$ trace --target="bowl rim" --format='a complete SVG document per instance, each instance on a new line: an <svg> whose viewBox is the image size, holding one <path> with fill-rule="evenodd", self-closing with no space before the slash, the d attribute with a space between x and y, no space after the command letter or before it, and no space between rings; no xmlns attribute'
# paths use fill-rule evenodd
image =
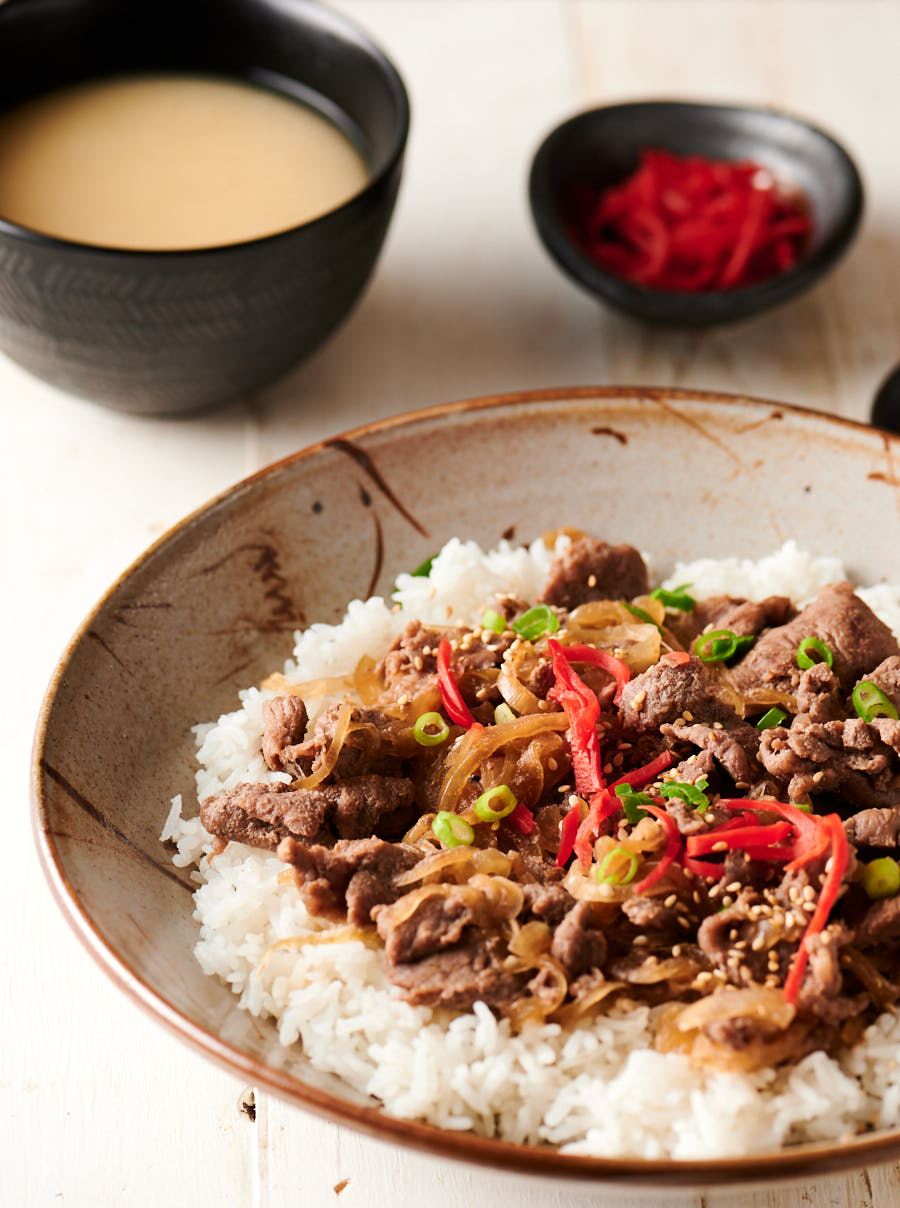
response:
<svg viewBox="0 0 900 1208"><path fill-rule="evenodd" d="M249 1055L181 1013L151 987L103 937L68 880L50 826L44 794L45 765L42 754L56 695L74 654L106 602L162 548L200 518L234 501L259 484L335 446L464 414L524 405L653 400L660 403L699 402L728 408L738 405L769 413L774 408L804 422L820 421L858 433L879 437L900 456L900 436L865 423L823 411L751 395L677 387L577 386L501 393L425 407L368 423L319 441L276 460L220 492L166 530L118 576L75 631L53 671L39 711L33 740L29 780L32 830L42 870L62 914L95 962L124 994L181 1040L231 1072L297 1106L383 1141L399 1143L422 1152L511 1173L541 1175L583 1184L676 1188L728 1185L739 1186L814 1178L890 1160L900 1155L900 1126L833 1142L816 1142L747 1156L709 1159L606 1158L562 1153L553 1147L531 1146L443 1129L438 1126L388 1115L381 1108L359 1104L306 1082Z"/></svg>
<svg viewBox="0 0 900 1208"><path fill-rule="evenodd" d="M132 248L85 242L45 233L0 216L0 235L43 248L117 258L152 260L156 263L196 257L200 258L257 247L269 246L333 220L373 194L391 177L403 159L409 134L411 115L409 96L402 76L387 52L368 33L364 27L342 13L309 0L294 0L291 11L298 22L320 32L330 32L361 47L378 66L397 110L391 148L377 172L369 174L363 186L339 204L306 221L269 234L227 243L167 249ZM125 77L168 75L240 83L274 92L279 96L303 103L296 97L265 82L278 77L303 86L303 81L283 73L273 73L252 64L238 71L180 68L155 68L90 75L61 86L66 87ZM331 123L329 115L310 105L318 113ZM0 24L2 20L2 4L0 0Z"/></svg>
<svg viewBox="0 0 900 1208"><path fill-rule="evenodd" d="M706 311L732 309L744 316L788 299L811 283L843 253L856 233L864 212L865 192L859 168L843 144L825 128L793 112L779 107L718 101L688 101L677 98L629 100L583 109L554 126L543 138L532 158L528 179L528 194L533 220L543 244L557 262L581 287L615 300L635 312L650 305L676 304L704 316ZM740 289L688 292L662 290L634 283L598 266L566 233L552 200L551 158L558 142L573 128L588 124L599 116L653 111L713 111L718 115L751 114L811 132L835 153L849 185L849 199L846 209L825 241L791 269Z"/></svg>

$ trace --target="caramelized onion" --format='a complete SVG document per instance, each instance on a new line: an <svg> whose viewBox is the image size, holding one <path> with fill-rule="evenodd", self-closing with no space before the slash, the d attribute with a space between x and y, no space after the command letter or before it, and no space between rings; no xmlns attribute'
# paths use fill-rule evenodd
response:
<svg viewBox="0 0 900 1208"><path fill-rule="evenodd" d="M522 738L530 738L540 733L565 731L569 726L565 713L555 712L521 717L513 721L489 727L471 727L457 743L448 756L437 808L452 812L461 795L464 786L485 760L507 744Z"/></svg>
<svg viewBox="0 0 900 1208"><path fill-rule="evenodd" d="M680 1031L685 1032L700 1028L713 1021L743 1017L749 1017L762 1020L774 1030L783 1030L792 1022L796 1013L795 1007L786 1001L780 988L755 986L742 989L723 988L689 1005L679 1014L676 1023Z"/></svg>
<svg viewBox="0 0 900 1208"><path fill-rule="evenodd" d="M358 662L353 674L353 683L354 689L361 703L365 705L374 705L383 691L384 686L382 678L378 672L376 660L365 654Z"/></svg>
<svg viewBox="0 0 900 1208"><path fill-rule="evenodd" d="M346 925L284 938L273 943L265 952L253 970L254 976L261 976L276 952L298 951L304 947L355 941L361 942L371 949L381 947L381 942L374 928L364 929L354 924Z"/></svg>
<svg viewBox="0 0 900 1208"><path fill-rule="evenodd" d="M523 685L519 677L519 673L530 647L522 641L517 641L506 652L496 682L502 697L511 708L520 715L529 715L538 713L541 709L542 703L536 695Z"/></svg>
<svg viewBox="0 0 900 1208"><path fill-rule="evenodd" d="M394 878L394 883L400 886L412 885L428 876L443 877L449 872L462 881L477 873L507 877L511 868L510 858L494 848L458 847L431 853L410 869Z"/></svg>
<svg viewBox="0 0 900 1208"><path fill-rule="evenodd" d="M293 695L304 699L353 691L355 687L353 677L348 675L318 678L297 683L289 680L281 673L276 672L268 676L260 684L261 688L273 691L281 695Z"/></svg>
<svg viewBox="0 0 900 1208"><path fill-rule="evenodd" d="M332 740L317 770L313 772L308 776L297 779L293 783L294 789L306 789L313 788L324 780L333 770L336 765L342 747L351 728L352 707L346 703L339 706L337 721Z"/></svg>

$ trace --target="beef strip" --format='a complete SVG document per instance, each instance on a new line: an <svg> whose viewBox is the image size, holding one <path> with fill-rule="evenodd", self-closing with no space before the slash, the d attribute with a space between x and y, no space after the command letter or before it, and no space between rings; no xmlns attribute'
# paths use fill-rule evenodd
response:
<svg viewBox="0 0 900 1208"><path fill-rule="evenodd" d="M595 969L601 969L607 954L607 942L600 927L595 905L588 901L580 901L570 909L554 931L551 947L551 955L563 965L571 979Z"/></svg>
<svg viewBox="0 0 900 1208"><path fill-rule="evenodd" d="M706 917L700 925L697 935L699 946L715 967L725 974L732 985L744 985L751 981L762 983L773 973L782 983L805 927L805 919L783 908L775 912L766 908L765 898L753 888L747 887L742 889L733 904ZM776 953L771 965L769 959L770 952ZM736 943L742 943L743 947L738 949Z"/></svg>
<svg viewBox="0 0 900 1208"><path fill-rule="evenodd" d="M374 917L385 946L385 960L389 980L401 989L404 999L412 1004L466 1010L479 1000L499 1009L508 1006L525 991L530 974L510 971L505 965L507 952L505 940L486 918L479 917L465 899L460 887L448 886L444 892L424 898L408 916L396 924L390 911L376 910Z"/></svg>
<svg viewBox="0 0 900 1208"><path fill-rule="evenodd" d="M547 922L552 928L558 926L574 904L574 900L561 884L535 882L522 886L525 899L524 916L529 915L539 920Z"/></svg>
<svg viewBox="0 0 900 1208"><path fill-rule="evenodd" d="M400 770L400 755L396 734L391 720L379 708L352 706L350 728L341 747L336 764L329 779L344 780L370 773L395 774ZM299 747L294 748L294 757L297 762L314 772L321 764L333 741L341 706L335 705L325 710L317 719L312 736Z"/></svg>
<svg viewBox="0 0 900 1208"><path fill-rule="evenodd" d="M710 724L717 721L735 723L736 715L715 696L713 675L702 661L693 657L682 663L658 662L625 684L621 700L619 716L624 736L631 738L655 736L662 726L690 713L690 720Z"/></svg>
<svg viewBox="0 0 900 1208"><path fill-rule="evenodd" d="M261 745L263 756L268 767L276 771L285 771L296 778L305 774L298 761L297 748L304 738L308 722L308 716L305 704L299 697L292 695L283 695L262 702L263 731Z"/></svg>
<svg viewBox="0 0 900 1208"><path fill-rule="evenodd" d="M402 834L411 822L409 815L414 793L412 782L402 778L368 775L334 784L323 784L311 789L292 789L286 785L245 784L204 801L201 806L201 820L208 831L225 838L274 848L286 834L323 843L338 837L345 839L367 838L380 830L389 837Z"/></svg>
<svg viewBox="0 0 900 1208"><path fill-rule="evenodd" d="M787 596L771 596L757 602L727 595L721 595L699 600L692 611L669 617L667 624L686 647L698 636L706 630L729 629L738 636L756 636L769 627L783 625L796 615L796 610Z"/></svg>
<svg viewBox="0 0 900 1208"><path fill-rule="evenodd" d="M631 599L647 593L649 588L646 565L640 553L633 547L626 544L613 545L588 537L583 537L573 542L553 560L547 582L540 597L540 602L569 609L590 601Z"/></svg>
<svg viewBox="0 0 900 1208"><path fill-rule="evenodd" d="M309 846L288 836L279 843L277 851L278 857L295 868L300 894L311 914L346 917L349 922L360 926L369 924L373 907L392 902L408 890L395 884L395 876L413 867L423 856L416 847L386 843L379 839L339 840L332 849L317 845Z"/></svg>
<svg viewBox="0 0 900 1208"><path fill-rule="evenodd" d="M710 754L718 765L723 769L737 786L748 787L763 774L756 757L761 733L753 726L734 719L728 728L715 728L709 725L693 724L678 726L667 724L660 727L661 733L674 742L687 742Z"/></svg>
<svg viewBox="0 0 900 1208"><path fill-rule="evenodd" d="M868 724L857 718L819 723L811 721L808 715L797 715L789 728L774 727L764 732L760 744L759 758L764 767L773 775L786 782L790 801L803 800L811 794L826 792L839 793L859 808L900 806L900 723L889 719L879 718Z"/></svg>
<svg viewBox="0 0 900 1208"><path fill-rule="evenodd" d="M627 899L622 905L622 911L630 923L642 933L657 932L671 936L683 934L677 921L678 916L683 910L682 904L677 901L670 906L665 906L666 897L636 895Z"/></svg>
<svg viewBox="0 0 900 1208"><path fill-rule="evenodd" d="M865 809L848 818L845 823L845 831L849 840L857 847L900 847L900 809L882 807Z"/></svg>
<svg viewBox="0 0 900 1208"><path fill-rule="evenodd" d="M850 583L840 582L825 587L801 613L787 624L773 628L759 638L754 646L731 671L735 685L742 692L761 686L792 692L798 688L801 673L796 661L797 647L805 637L815 636L828 645L833 655L833 668L842 691L848 692L860 677L891 656L900 654L900 647L891 631L854 592Z"/></svg>
<svg viewBox="0 0 900 1208"><path fill-rule="evenodd" d="M384 683L384 691L379 699L382 704L395 703L405 695L411 700L427 690L438 691L436 657L442 634L414 619L388 651L378 668ZM448 634L453 644L451 668L463 694L468 700L484 682L476 672L499 665L512 640L511 635L490 634L486 640L481 631L462 627Z"/></svg>
<svg viewBox="0 0 900 1208"><path fill-rule="evenodd" d="M841 702L839 684L833 671L823 661L807 669L801 674L796 694L798 715L807 715L812 722L821 723L837 720L845 715Z"/></svg>
<svg viewBox="0 0 900 1208"><path fill-rule="evenodd" d="M893 942L900 938L900 896L875 901L867 910L855 931L854 943L859 949Z"/></svg>

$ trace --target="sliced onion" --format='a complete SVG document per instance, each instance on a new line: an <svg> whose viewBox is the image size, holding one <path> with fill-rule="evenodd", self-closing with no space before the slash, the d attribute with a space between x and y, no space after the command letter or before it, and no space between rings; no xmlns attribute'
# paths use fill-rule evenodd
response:
<svg viewBox="0 0 900 1208"><path fill-rule="evenodd" d="M352 707L346 703L339 706L337 721L331 743L318 769L308 776L297 779L293 783L294 789L306 789L313 788L324 780L332 771L336 765L342 747L351 728Z"/></svg>
<svg viewBox="0 0 900 1208"><path fill-rule="evenodd" d="M755 986L742 989L723 988L689 1005L678 1015L677 1026L683 1032L698 1029L713 1021L743 1017L750 1017L764 1021L775 1030L782 1030L790 1024L796 1015L796 1008L786 1001L780 988Z"/></svg>
<svg viewBox="0 0 900 1208"><path fill-rule="evenodd" d="M358 662L353 674L353 683L354 689L361 703L365 705L372 705L376 703L384 689L383 679L377 670L378 665L376 660L365 654Z"/></svg>
<svg viewBox="0 0 900 1208"><path fill-rule="evenodd" d="M568 727L568 721L564 713L556 712L520 717L513 721L489 727L473 727L464 734L448 755L436 811L444 810L453 811L468 780L489 757L508 743L524 738L530 738L540 733L565 731Z"/></svg>
<svg viewBox="0 0 900 1208"><path fill-rule="evenodd" d="M371 948L381 947L381 942L374 928L364 929L354 924L348 924L278 940L267 949L253 970L254 975L261 976L276 953L288 951L298 951L305 947L358 941Z"/></svg>
<svg viewBox="0 0 900 1208"><path fill-rule="evenodd" d="M541 710L543 702L520 681L519 672L526 654L526 645L517 641L506 653L496 681L502 697L515 712L521 715L537 714Z"/></svg>
<svg viewBox="0 0 900 1208"><path fill-rule="evenodd" d="M302 699L341 694L355 690L354 677L349 675L319 678L298 683L289 680L281 673L275 672L262 681L260 687L284 695L298 696Z"/></svg>

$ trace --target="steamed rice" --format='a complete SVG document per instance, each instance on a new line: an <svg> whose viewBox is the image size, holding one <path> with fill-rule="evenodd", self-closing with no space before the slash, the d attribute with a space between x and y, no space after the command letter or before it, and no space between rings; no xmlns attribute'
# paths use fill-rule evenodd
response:
<svg viewBox="0 0 900 1208"><path fill-rule="evenodd" d="M860 1042L836 1058L817 1051L786 1068L748 1074L709 1072L692 1066L686 1057L652 1049L652 1008L620 1001L607 1012L570 1029L550 1022L515 1032L481 1003L461 1014L410 1006L396 997L386 978L381 952L357 940L302 945L278 942L334 930L334 925L308 914L280 859L234 841L211 860L212 840L197 817L183 819L181 796L175 797L161 837L176 843L175 865L196 865L195 917L201 926L195 953L205 973L222 978L254 1015L274 1017L282 1044L300 1046L313 1065L378 1098L393 1115L524 1143L558 1145L564 1152L605 1156L702 1158L754 1153L801 1141L835 1139L864 1129L900 1124L900 1017L886 1012L867 1028ZM339 626L316 624L298 636L284 673L303 680L351 673L363 654L378 659L413 617L441 624L477 623L486 602L498 591L533 600L545 581L553 554L540 540L527 550L504 543L490 553L454 538L438 554L428 578L400 574L394 603L377 598L352 602ZM782 593L802 605L828 583L846 577L838 559L812 556L790 542L758 563L734 558L678 564L664 587L690 582L697 598L724 592L753 599ZM275 693L251 687L240 693L240 708L195 729L198 745L197 800L248 781L272 782L291 778L268 769L260 753L262 700ZM858 592L880 617L900 635L900 587L881 585ZM334 699L324 697L311 712L311 720Z"/></svg>

